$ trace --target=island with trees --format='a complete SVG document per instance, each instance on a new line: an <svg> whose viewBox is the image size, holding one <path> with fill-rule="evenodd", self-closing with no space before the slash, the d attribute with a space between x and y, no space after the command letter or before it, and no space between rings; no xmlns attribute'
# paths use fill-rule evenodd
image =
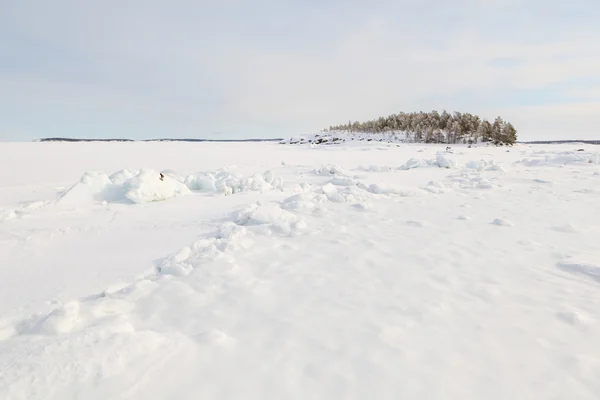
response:
<svg viewBox="0 0 600 400"><path fill-rule="evenodd" d="M469 113L456 112L450 113L446 111L439 112L434 110L430 112L423 112L399 113L364 122L349 122L345 124L331 126L317 135L286 141L293 144L298 143L333 144L352 140L390 142L419 143L468 144L485 143L497 145L513 145L517 139L517 131L512 124L499 117L491 122Z"/></svg>

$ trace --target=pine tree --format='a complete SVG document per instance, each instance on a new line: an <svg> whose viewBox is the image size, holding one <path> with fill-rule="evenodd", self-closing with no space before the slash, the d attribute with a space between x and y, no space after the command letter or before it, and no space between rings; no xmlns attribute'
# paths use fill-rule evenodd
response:
<svg viewBox="0 0 600 400"><path fill-rule="evenodd" d="M480 124L478 131L479 132L479 136L483 142L488 142L492 140L492 136L493 128L489 121L485 120Z"/></svg>
<svg viewBox="0 0 600 400"><path fill-rule="evenodd" d="M498 144L502 143L502 133L504 122L501 117L498 116L495 120L492 126L492 141L496 144Z"/></svg>
<svg viewBox="0 0 600 400"><path fill-rule="evenodd" d="M511 144L511 145L515 143L517 139L517 135L516 137L517 132L516 130L511 123L505 123L502 134L502 140L504 143Z"/></svg>

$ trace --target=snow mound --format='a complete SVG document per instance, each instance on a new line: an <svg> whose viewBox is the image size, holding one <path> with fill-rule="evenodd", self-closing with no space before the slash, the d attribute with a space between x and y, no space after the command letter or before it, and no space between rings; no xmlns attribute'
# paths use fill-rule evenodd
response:
<svg viewBox="0 0 600 400"><path fill-rule="evenodd" d="M229 221L220 226L218 234L212 237L199 240L175 253L168 256L158 262L156 269L159 274L165 275L185 276L190 274L195 270L209 263L216 261L233 262L236 252L248 249L252 243L250 238L252 225L256 226L281 222L283 210L277 211L277 205L269 204L263 207L255 205L239 211L234 221ZM294 218L295 227L301 225ZM294 214L285 212L288 217Z"/></svg>
<svg viewBox="0 0 600 400"><path fill-rule="evenodd" d="M335 192L327 194L327 198L330 202L339 203L351 203L349 204L364 202L371 198L373 195L365 186L361 184L360 187L344 187L339 189Z"/></svg>
<svg viewBox="0 0 600 400"><path fill-rule="evenodd" d="M237 213L235 220L236 225L245 227L253 232L268 235L276 234L285 235L291 235L306 227L306 223L295 214L283 208L280 204L272 203L268 203L263 205L253 205Z"/></svg>
<svg viewBox="0 0 600 400"><path fill-rule="evenodd" d="M478 161L470 161L465 164L465 168L478 171L491 171L504 172L505 170L503 167L497 164L493 161L480 160Z"/></svg>
<svg viewBox="0 0 600 400"><path fill-rule="evenodd" d="M58 198L57 203L64 206L76 206L82 204L106 201L116 201L124 198L124 193L122 189L122 184L114 184L111 180L105 173L93 171L85 172L79 181Z"/></svg>
<svg viewBox="0 0 600 400"><path fill-rule="evenodd" d="M487 163L485 160L482 160L478 161L472 161L468 162L465 164L465 168L470 169L474 169L480 171L484 169L487 165Z"/></svg>
<svg viewBox="0 0 600 400"><path fill-rule="evenodd" d="M453 159L443 155L442 153L438 153L436 157L435 165L436 165L441 168L446 168L448 169L456 167L456 163Z"/></svg>
<svg viewBox="0 0 600 400"><path fill-rule="evenodd" d="M329 183L325 185L321 188L321 190L325 195L330 194L337 192L337 188L331 183Z"/></svg>
<svg viewBox="0 0 600 400"><path fill-rule="evenodd" d="M337 186L355 186L359 184L360 183L356 180L352 178L347 178L335 177L337 178L333 178L330 182L330 184Z"/></svg>
<svg viewBox="0 0 600 400"><path fill-rule="evenodd" d="M89 171L85 173L79 181L58 198L57 205L65 207L75 207L83 204L98 203L112 203L141 204L166 200L191 194L193 190L204 193L228 195L245 191L264 191L283 188L283 180L270 171L255 174L245 178L238 174L223 170L212 172L205 172L184 176L170 170L160 172L149 169L135 170L124 169L109 176L102 172Z"/></svg>
<svg viewBox="0 0 600 400"><path fill-rule="evenodd" d="M406 163L397 168L400 170L407 170L425 167L434 167L450 169L457 167L457 163L454 158L448 156L453 152L438 152L435 159L422 160L414 158L409 159ZM505 168L493 161L480 160L476 161L469 161L463 167L468 170L472 170L480 172L483 171L488 171L505 172Z"/></svg>
<svg viewBox="0 0 600 400"><path fill-rule="evenodd" d="M117 203L131 203L140 204L157 201L161 201L190 194L190 190L183 184L167 176L161 176L159 172L152 170L145 170L137 171L123 170L109 176L101 172L87 172L82 176L81 180L65 192L57 201L58 206L74 207L80 205L100 202Z"/></svg>
<svg viewBox="0 0 600 400"><path fill-rule="evenodd" d="M416 195L415 191L411 189L387 184L380 183L378 184L372 184L368 186L367 191L374 194L394 194L399 195L403 197L412 197Z"/></svg>
<svg viewBox="0 0 600 400"><path fill-rule="evenodd" d="M485 169L488 171L494 171L501 172L505 172L505 168L500 165L497 164L493 161L492 161L488 163L488 167Z"/></svg>
<svg viewBox="0 0 600 400"><path fill-rule="evenodd" d="M448 190L444 184L440 182L436 181L431 181L422 189L434 194L439 194L443 193L447 190Z"/></svg>
<svg viewBox="0 0 600 400"><path fill-rule="evenodd" d="M452 153L444 152L446 153L439 152L434 159L426 160L422 160L414 158L409 159L407 162L398 168L400 170L407 170L424 167L435 167L451 169L456 167L456 161L452 158L447 155Z"/></svg>
<svg viewBox="0 0 600 400"><path fill-rule="evenodd" d="M17 218L18 215L16 211L8 209L9 210L1 209L0 210L0 222L8 221L13 219Z"/></svg>
<svg viewBox="0 0 600 400"><path fill-rule="evenodd" d="M315 209L319 203L326 201L326 196L313 193L302 193L289 197L282 201L281 206L282 209L292 211L310 211Z"/></svg>
<svg viewBox="0 0 600 400"><path fill-rule="evenodd" d="M494 186L490 180L484 178L480 178L475 181L476 182L476 186L475 187L479 189L492 189Z"/></svg>
<svg viewBox="0 0 600 400"><path fill-rule="evenodd" d="M313 171L316 175L326 176L331 175L337 175L345 177L351 177L351 174L350 174L341 167L338 165L324 164L317 168Z"/></svg>
<svg viewBox="0 0 600 400"><path fill-rule="evenodd" d="M124 196L136 204L141 204L167 200L173 198L192 194L187 186L167 176L160 179L160 174L155 171L149 170L142 170L138 175L125 182L123 186L126 190Z"/></svg>
<svg viewBox="0 0 600 400"><path fill-rule="evenodd" d="M213 172L201 172L196 174L185 176L184 181L185 185L191 190L206 193L224 194L228 195L246 191L257 191L261 192L274 189L281 189L283 185L283 180L276 177L272 171L267 171L263 173L258 173L246 178L243 177L239 174L223 170Z"/></svg>
<svg viewBox="0 0 600 400"><path fill-rule="evenodd" d="M234 240L226 238L212 238L200 240L192 244L192 246L183 248L178 252L161 260L157 266L157 271L161 274L179 276L185 276L190 274L193 270L210 261L227 259L234 247ZM242 237L245 233L242 227L237 227L241 230L236 234Z"/></svg>
<svg viewBox="0 0 600 400"><path fill-rule="evenodd" d="M478 173L461 172L461 174L450 177L450 181L456 182L461 189L493 189L494 185L490 179L484 178Z"/></svg>
<svg viewBox="0 0 600 400"><path fill-rule="evenodd" d="M251 209L249 213L245 214L246 218L242 220L238 220L244 225L257 225L279 223L286 223L295 222L297 219L296 215L283 209L278 205L274 203L270 203L268 204Z"/></svg>
<svg viewBox="0 0 600 400"><path fill-rule="evenodd" d="M112 174L109 178L112 183L116 185L122 185L126 183L130 180L136 177L140 172L139 170L133 170L125 169L120 171L119 171ZM164 175L169 175L167 174L163 171Z"/></svg>
<svg viewBox="0 0 600 400"><path fill-rule="evenodd" d="M398 168L401 170L407 170L411 169L418 168L424 165L427 165L427 163L421 160L413 158L410 158L405 164Z"/></svg>

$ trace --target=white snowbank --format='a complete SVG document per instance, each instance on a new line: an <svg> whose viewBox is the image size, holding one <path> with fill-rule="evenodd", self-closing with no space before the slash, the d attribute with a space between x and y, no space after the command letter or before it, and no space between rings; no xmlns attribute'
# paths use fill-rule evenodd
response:
<svg viewBox="0 0 600 400"><path fill-rule="evenodd" d="M190 190L184 185L168 176L161 177L159 172L152 170L131 171L123 170L109 176L101 172L86 172L78 183L65 192L57 201L58 205L70 207L97 202L108 202L141 204L150 202L159 201L190 194Z"/></svg>
<svg viewBox="0 0 600 400"><path fill-rule="evenodd" d="M245 191L262 191L281 188L283 184L282 180L276 177L272 171L267 171L262 174L258 173L246 178L236 173L232 173L224 170L213 172L202 172L184 177L184 183L192 190L208 193L219 193L228 195Z"/></svg>
<svg viewBox="0 0 600 400"><path fill-rule="evenodd" d="M57 204L61 206L72 207L80 205L100 202L115 203L129 203L140 204L166 200L177 197L189 195L194 191L217 194L232 194L244 191L264 191L282 187L283 181L275 176L271 170L245 178L237 174L222 170L215 172L202 172L192 175L182 176L172 171L162 171L162 178L160 172L149 169L138 170L140 171L124 169L109 176L102 172L87 172L82 176L81 180L59 197Z"/></svg>
<svg viewBox="0 0 600 400"><path fill-rule="evenodd" d="M136 176L125 182L124 185L127 189L125 193L125 197L135 203L140 204L158 201L163 201L172 198L187 195L191 193L188 187L181 183L165 175L161 181L160 176L156 171L143 170Z"/></svg>

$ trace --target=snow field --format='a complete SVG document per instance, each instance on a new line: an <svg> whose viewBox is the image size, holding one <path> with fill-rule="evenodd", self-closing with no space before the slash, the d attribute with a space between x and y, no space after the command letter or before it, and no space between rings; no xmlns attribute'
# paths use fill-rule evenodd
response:
<svg viewBox="0 0 600 400"><path fill-rule="evenodd" d="M228 203L201 217L208 224L194 226L201 234L145 266L136 279L121 281L80 298L56 302L47 311L6 313L0 320L0 398L16 399L197 398L453 398L592 399L600 395L600 325L598 223L590 217L598 205L597 164L583 161L548 170L555 164L524 165L522 156L538 158L529 148L475 149L480 159L467 152L446 155L436 148L424 150L451 160L450 167L425 165L409 170L401 168L421 147L389 148L390 156L375 168L361 166L381 160L383 151L372 145L355 150L369 156L357 163L353 149L326 150L327 157L339 162L323 164L322 149L297 149L303 164L287 161L267 174L251 174L219 187L244 188L230 192L165 170L165 181L158 181L157 172L105 175L87 174L70 190L73 210L60 211L59 219L81 215L96 222L108 210L117 212L114 223L124 218L129 230L157 218L156 232L166 228L165 212L178 224L188 223L197 203ZM12 233L30 229L32 223L56 223L55 208L40 207L3 222L2 237L18 249L27 245ZM89 256L73 251L91 270L104 268ZM265 144L264 154L288 155L289 150ZM190 190L185 198L176 198L174 187ZM138 192L139 203L126 196L131 187ZM51 239L34 231L32 235L44 244ZM283 176L285 184L271 184Z"/></svg>

